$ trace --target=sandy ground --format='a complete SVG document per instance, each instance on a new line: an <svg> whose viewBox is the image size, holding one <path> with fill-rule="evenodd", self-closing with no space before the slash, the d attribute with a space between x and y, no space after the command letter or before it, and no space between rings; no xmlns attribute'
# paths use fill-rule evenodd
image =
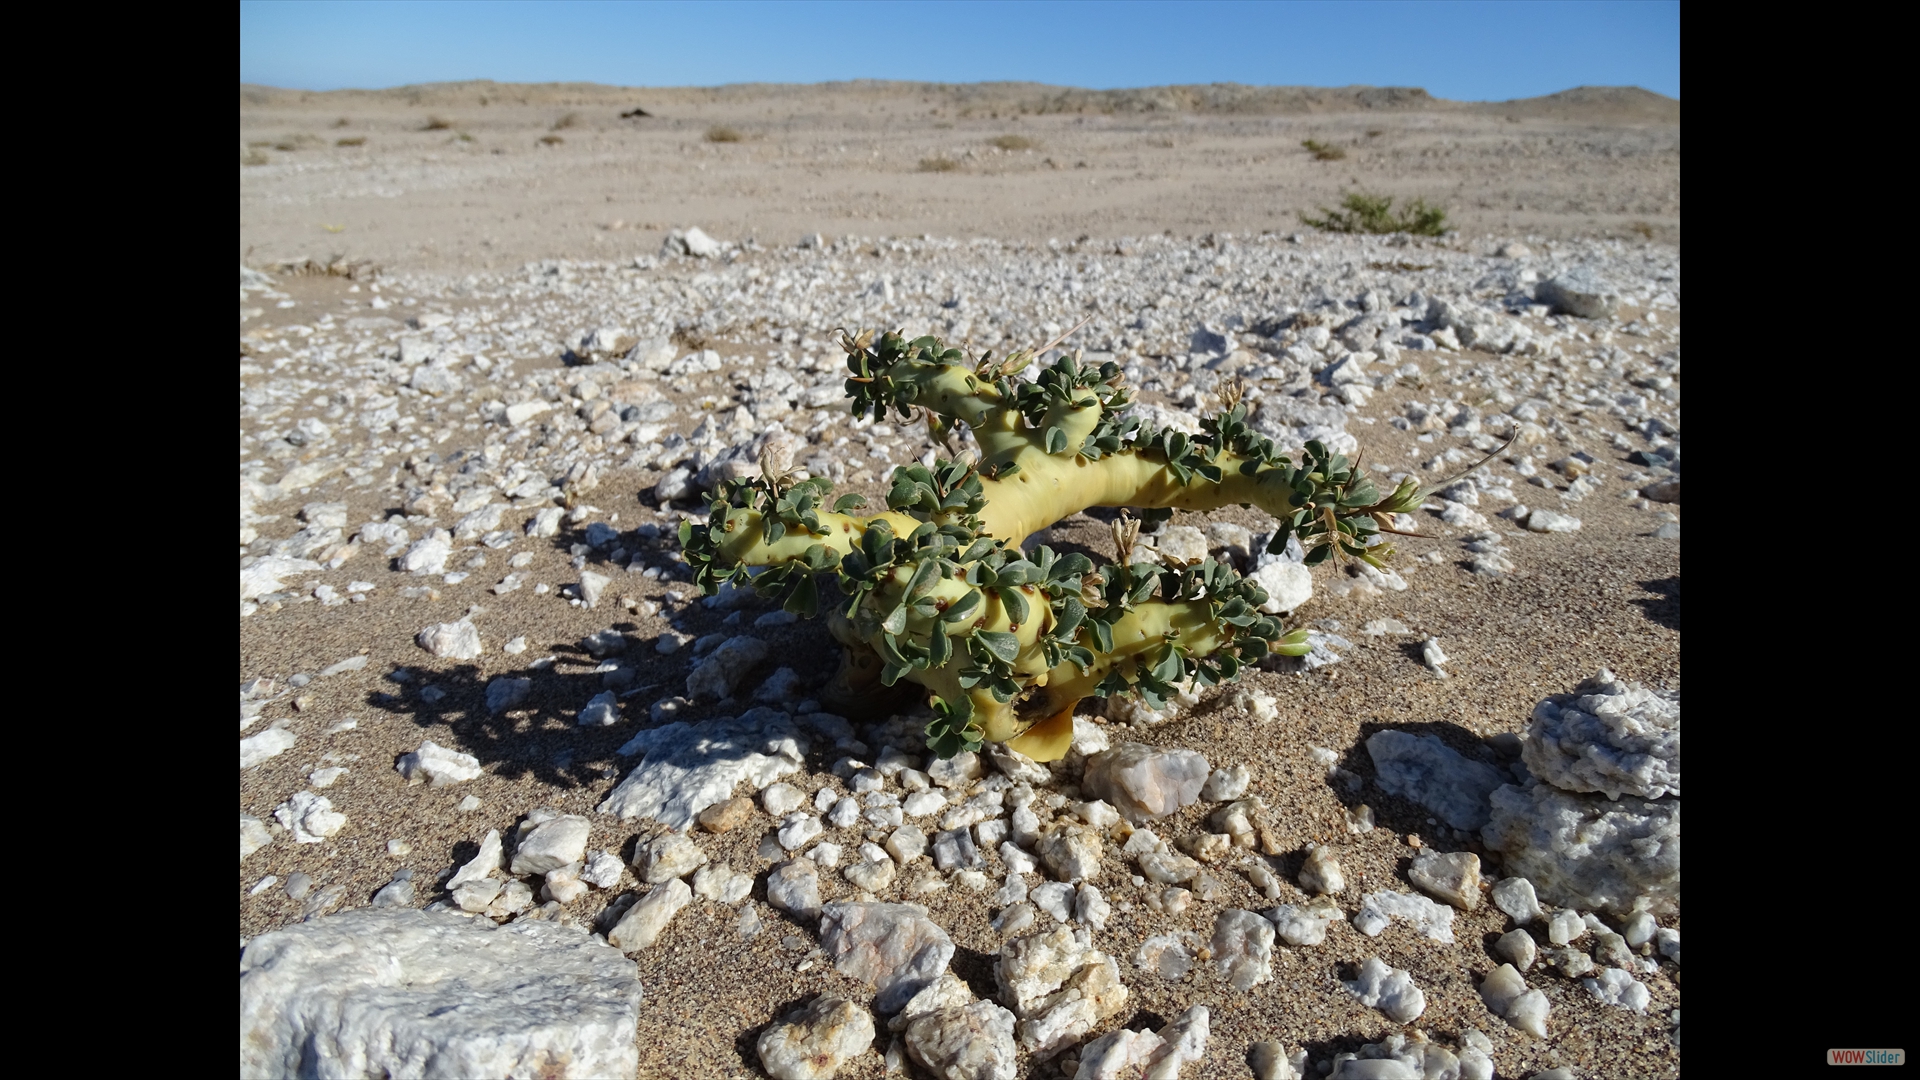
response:
<svg viewBox="0 0 1920 1080"><path fill-rule="evenodd" d="M1398 103L1349 98L1246 103L1243 110L1096 111L1154 104L1109 97L1061 102L1044 88L960 88L895 84L634 91L464 84L409 92L307 94L243 89L240 122L242 162L240 189L240 253L251 264L342 254L401 269L465 272L550 257L612 259L656 250L666 229L697 225L718 238L788 244L803 233L1032 239L1297 230L1299 219L1355 190L1441 204L1465 234L1679 238L1679 103L1640 91L1590 92L1490 106L1467 106L1423 97ZM1309 138L1341 150L1345 158L1322 162L1300 145ZM731 128L740 142L709 142L714 128ZM656 115L621 119L636 106Z"/></svg>
<svg viewBox="0 0 1920 1080"><path fill-rule="evenodd" d="M656 251L664 228L697 224L718 236L791 239L802 232L1030 237L1295 229L1294 214L1351 188L1439 198L1468 229L1551 236L1624 234L1633 222L1678 241L1678 122L1518 115L1440 108L1283 114L1040 114L928 95L768 88L761 93L633 92L659 118L620 121L616 102L435 101L242 93L242 141L322 139L241 169L241 246L250 263L333 253L450 276L539 257L613 258ZM403 864L420 870L420 904L437 897L431 875L468 859L479 836L544 805L594 818L591 846L627 856L657 828L592 814L628 764L612 754L635 728L577 729L572 714L600 685L577 641L611 624L648 643L666 627L661 616L492 595L493 570L412 601L383 586L367 604L264 609L241 623L239 676L283 678L365 653L365 669L318 680L265 710L299 734L297 748L241 775L241 811L266 817L321 764L350 767L328 794L350 814L351 827L330 844L276 842L243 863L238 911L243 939L298 920L302 907L276 887L247 896L262 875L305 872L358 906ZM1401 541L1408 592L1335 600L1323 594L1304 615L1356 642L1339 665L1303 676L1254 672L1253 684L1280 697L1281 719L1261 726L1215 702L1136 738L1249 765L1287 852L1270 861L1290 884L1308 843L1334 843L1352 883L1343 899L1404 884L1413 835L1443 850L1478 849L1370 784L1357 795L1329 783L1308 748L1340 749L1347 769L1372 778L1363 739L1384 725L1435 735L1465 751L1497 732L1523 731L1533 704L1603 667L1654 686L1679 689L1679 544L1650 537L1653 519L1612 496L1581 504L1582 531L1549 537L1508 529L1517 573L1492 581L1467 574L1457 537ZM1238 871L1221 874L1229 896L1174 917L1151 913L1112 846L1101 884L1116 910L1098 945L1119 958L1131 995L1122 1024L1159 1026L1196 1002L1214 1008L1209 1056L1186 1076L1243 1077L1249 1044L1274 1037L1321 1060L1401 1029L1338 986L1370 954L1411 971L1430 1002L1416 1027L1453 1046L1468 1026L1491 1035L1501 1077L1569 1065L1582 1077L1678 1077L1669 1013L1680 1005L1673 965L1644 978L1654 997L1645 1016L1595 1004L1574 980L1529 973L1552 1001L1551 1038L1535 1042L1487 1013L1474 988L1494 964L1485 949L1509 924L1491 904L1455 920L1456 945L1433 945L1398 924L1372 940L1339 923L1321 948L1276 951L1275 981L1239 995L1197 970L1175 984L1130 963L1144 937L1186 928L1206 938L1223 907L1270 908ZM819 963L798 971L817 934L764 905L764 881L753 892L768 930L741 943L733 909L697 900L638 962L647 997L639 1036L643 1076L761 1076L752 1041L777 1014L826 989L859 996L863 988ZM952 966L982 996L994 995L988 896L957 887L919 898L960 947ZM425 737L479 756L487 775L447 789L407 788L391 765ZM475 605L490 648L478 662L435 662L412 643L422 625L460 617ZM689 603L690 586L623 575L610 590L678 612L695 634L720 630L721 615ZM591 498L623 528L665 518L641 497L657 474L613 472ZM780 662L822 677L834 660L826 636L805 622L767 635ZM752 827L701 842L715 859L764 875L754 850L771 822L758 812ZM576 582L566 534L534 545L528 582ZM524 708L491 718L481 702L488 679L530 674L534 693ZM1408 461L1413 435L1364 421L1349 427L1379 460ZM1080 515L1054 530L1054 543L1112 556L1105 524ZM341 278L293 278L279 285L306 306L339 305L351 286ZM692 661L646 651L640 683L676 693ZM798 787L837 787L830 748L818 746ZM1417 642L1437 635L1452 660L1444 682L1422 666ZM387 676L402 667L448 692L432 707ZM389 509L392 494L347 493L352 522ZM1346 161L1314 162L1297 144L1309 136L1350 147ZM1361 638L1359 624L1386 615L1408 624L1408 637ZM1363 836L1346 831L1346 809L1366 801L1379 826ZM1362 415L1386 418L1417 390L1383 391ZM1014 132L1038 141L1032 152L992 153L986 140ZM1207 804L1180 813L1161 835L1198 832ZM880 1076L882 1041L840 1075ZM955 172L918 172L918 160L942 154L963 164ZM501 654L497 642L524 633L532 647L520 657ZM706 142L713 124L738 127L743 143ZM852 895L844 878L822 873L827 899ZM608 901L599 891L575 905L584 923ZM419 131L429 114L451 119L450 130ZM387 855L394 838L412 844L407 859ZM1032 1064L1026 1076L1059 1076L1056 1065ZM1260 523L1234 510L1206 518Z"/></svg>

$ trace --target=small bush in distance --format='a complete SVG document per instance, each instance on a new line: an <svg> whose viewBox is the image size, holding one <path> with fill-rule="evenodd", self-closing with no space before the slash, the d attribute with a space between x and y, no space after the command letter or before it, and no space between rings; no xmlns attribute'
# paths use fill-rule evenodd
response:
<svg viewBox="0 0 1920 1080"><path fill-rule="evenodd" d="M1426 236L1440 236L1446 231L1445 210L1416 197L1398 213L1393 212L1393 198L1353 193L1344 197L1341 212L1322 207L1318 218L1300 214L1301 221L1310 226L1334 232L1381 234L1401 232Z"/></svg>
<svg viewBox="0 0 1920 1080"><path fill-rule="evenodd" d="M341 147L358 147L366 144L366 138L363 136L354 136L337 139L335 145Z"/></svg>
<svg viewBox="0 0 1920 1080"><path fill-rule="evenodd" d="M1314 160L1327 161L1343 160L1346 156L1344 149L1312 139L1302 141L1302 146L1313 154Z"/></svg>
<svg viewBox="0 0 1920 1080"><path fill-rule="evenodd" d="M717 143L736 143L744 140L743 134L738 130L728 126L716 125L708 129L705 136L707 141Z"/></svg>
<svg viewBox="0 0 1920 1080"><path fill-rule="evenodd" d="M1021 135L1006 134L997 137L989 141L991 145L1005 151L1018 151L1036 148L1038 144L1035 140Z"/></svg>
<svg viewBox="0 0 1920 1080"><path fill-rule="evenodd" d="M544 145L551 146L561 145L565 141L563 137L553 134L549 134L540 138L539 142Z"/></svg>
<svg viewBox="0 0 1920 1080"><path fill-rule="evenodd" d="M443 118L436 116L430 116L421 130L428 131L450 130L453 126L451 122Z"/></svg>
<svg viewBox="0 0 1920 1080"><path fill-rule="evenodd" d="M936 156L936 157L921 159L918 166L919 171L926 172L949 172L958 170L960 166L958 162L944 156Z"/></svg>
<svg viewBox="0 0 1920 1080"><path fill-rule="evenodd" d="M577 112L568 112L555 122L550 130L558 131L578 126L582 119Z"/></svg>

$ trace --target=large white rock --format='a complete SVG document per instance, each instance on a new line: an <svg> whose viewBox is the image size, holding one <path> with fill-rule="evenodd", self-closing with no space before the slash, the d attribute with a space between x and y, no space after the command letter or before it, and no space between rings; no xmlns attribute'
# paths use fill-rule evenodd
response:
<svg viewBox="0 0 1920 1080"><path fill-rule="evenodd" d="M923 1011L913 1017L904 1028L903 1039L913 1060L936 1076L953 1080L1013 1080L1016 1076L1017 1048L1015 1042L1016 1019L1010 1011L991 1001L980 1000Z"/></svg>
<svg viewBox="0 0 1920 1080"><path fill-rule="evenodd" d="M282 579L300 573L317 572L323 568L320 563L309 560L268 555L260 557L240 571L240 597L242 601L253 600L267 594L281 591L283 587Z"/></svg>
<svg viewBox="0 0 1920 1080"><path fill-rule="evenodd" d="M532 919L498 927L489 920L402 909L363 909L299 924L255 938L241 955L239 1073L243 1076L396 1076L460 1078L550 1075L632 1077L637 1069L636 1033L642 992L634 963L581 929Z"/></svg>
<svg viewBox="0 0 1920 1080"><path fill-rule="evenodd" d="M1426 1004L1424 994L1413 982L1407 969L1392 969L1377 957L1370 957L1360 965L1355 981L1342 981L1351 994L1364 1005L1377 1009L1398 1023L1410 1023L1421 1015Z"/></svg>
<svg viewBox="0 0 1920 1080"><path fill-rule="evenodd" d="M452 552L452 537L449 531L440 529L412 544L400 558L400 570L417 575L440 574L446 572L446 563Z"/></svg>
<svg viewBox="0 0 1920 1080"><path fill-rule="evenodd" d="M1370 937L1378 936L1394 918L1411 923L1413 928L1429 939L1445 943L1453 943L1452 925L1455 913L1452 908L1434 902L1426 897L1383 890L1368 894L1363 899L1361 908L1352 919L1354 927Z"/></svg>
<svg viewBox="0 0 1920 1080"><path fill-rule="evenodd" d="M1657 913L1677 911L1680 898L1680 809L1678 797L1650 801L1627 795L1613 801L1602 795L1569 793L1538 782L1525 787L1506 785L1492 793L1492 818L1480 833L1487 847L1504 855L1504 872L1530 880L1539 896L1556 905L1625 914L1639 897L1647 897Z"/></svg>
<svg viewBox="0 0 1920 1080"><path fill-rule="evenodd" d="M240 859L243 861L250 855L271 843L271 832L260 818L245 814L240 814Z"/></svg>
<svg viewBox="0 0 1920 1080"><path fill-rule="evenodd" d="M297 843L319 843L339 833L347 823L345 815L333 810L330 799L304 790L296 793L274 810L274 817L290 831Z"/></svg>
<svg viewBox="0 0 1920 1080"><path fill-rule="evenodd" d="M445 884L450 892L470 883L486 880L503 866L503 847L500 831L490 829L480 843L476 856L458 869Z"/></svg>
<svg viewBox="0 0 1920 1080"><path fill-rule="evenodd" d="M1121 1029L1088 1043L1080 1052L1080 1063L1074 1075L1075 1080L1118 1080L1145 1077L1151 1080L1175 1080L1182 1066L1203 1060L1210 1035L1210 1009L1204 1005L1195 1005L1156 1032Z"/></svg>
<svg viewBox="0 0 1920 1080"><path fill-rule="evenodd" d="M677 722L640 732L615 752L621 756L645 755L645 760L616 787L597 809L625 820L648 817L684 833L703 809L730 798L736 785L746 781L757 791L800 769L810 743L787 714L770 708L756 708L735 719L723 718L697 723Z"/></svg>
<svg viewBox="0 0 1920 1080"><path fill-rule="evenodd" d="M767 879L767 898L770 905L778 909L788 911L805 919L819 916L821 908L818 867L815 861L802 857L777 865L769 873Z"/></svg>
<svg viewBox="0 0 1920 1080"><path fill-rule="evenodd" d="M1555 312L1593 319L1613 317L1622 298L1619 289L1590 268L1582 266L1571 269L1537 284L1534 290L1535 299L1552 307Z"/></svg>
<svg viewBox="0 0 1920 1080"><path fill-rule="evenodd" d="M419 632L416 639L419 645L436 657L455 659L472 659L482 655L482 644L479 632L468 617L454 622L431 625Z"/></svg>
<svg viewBox="0 0 1920 1080"><path fill-rule="evenodd" d="M1455 829L1478 829L1489 821L1489 795L1508 780L1499 770L1488 764L1467 759L1434 736L1418 736L1402 731L1384 728L1368 738L1366 745L1376 770L1378 785L1389 794L1407 798L1434 813Z"/></svg>
<svg viewBox="0 0 1920 1080"><path fill-rule="evenodd" d="M821 908L821 946L839 972L876 986L874 1007L885 1014L895 1012L944 973L956 947L945 931L928 919L926 909L918 904L852 903L828 903Z"/></svg>
<svg viewBox="0 0 1920 1080"><path fill-rule="evenodd" d="M1480 988L1481 997L1490 1011L1537 1038L1545 1038L1547 1034L1546 1021L1550 1003L1542 991L1529 988L1517 969L1511 964L1502 964L1484 980Z"/></svg>
<svg viewBox="0 0 1920 1080"><path fill-rule="evenodd" d="M645 883L657 884L692 873L709 861L709 856L684 834L669 833L652 839L641 848L636 862L641 869L637 876Z"/></svg>
<svg viewBox="0 0 1920 1080"><path fill-rule="evenodd" d="M1083 786L1094 797L1106 800L1134 824L1161 818L1196 802L1211 772L1205 757L1192 750L1167 750L1135 742L1129 742L1087 758Z"/></svg>
<svg viewBox="0 0 1920 1080"><path fill-rule="evenodd" d="M287 729L274 727L240 740L240 769L245 770L278 755L293 746L297 740L295 734Z"/></svg>
<svg viewBox="0 0 1920 1080"><path fill-rule="evenodd" d="M742 635L731 638L714 649L689 675L687 681L687 697L694 702L713 701L729 698L747 674L768 655L768 647L763 640Z"/></svg>
<svg viewBox="0 0 1920 1080"><path fill-rule="evenodd" d="M561 815L538 824L519 841L511 865L512 873L519 876L540 875L584 860L591 827L589 819L576 815Z"/></svg>
<svg viewBox="0 0 1920 1080"><path fill-rule="evenodd" d="M1316 946L1323 943L1330 925L1344 916L1337 904L1324 897L1304 905L1281 905L1264 913L1267 919L1272 921L1280 937L1292 946Z"/></svg>
<svg viewBox="0 0 1920 1080"><path fill-rule="evenodd" d="M1471 852L1438 853L1428 849L1417 854L1408 870L1408 879L1424 892L1464 911L1473 911L1478 907L1481 882L1479 857Z"/></svg>
<svg viewBox="0 0 1920 1080"><path fill-rule="evenodd" d="M685 881L676 878L656 886L630 908L608 934L608 943L630 954L653 945L669 923L692 899L691 889Z"/></svg>
<svg viewBox="0 0 1920 1080"><path fill-rule="evenodd" d="M996 971L1001 1000L1021 1019L1018 1028L1019 1041L1035 1058L1048 1058L1091 1031L1096 1024L1120 1011L1129 994L1111 957L1092 947L1090 931L1061 926L1008 940L1002 947Z"/></svg>
<svg viewBox="0 0 1920 1080"><path fill-rule="evenodd" d="M1680 710L1677 696L1663 695L1637 684L1621 681L1605 669L1579 685L1572 694L1550 696L1535 707L1522 755L1530 773L1568 792L1601 792L1613 800L1625 794L1651 799L1680 794Z"/></svg>
<svg viewBox="0 0 1920 1080"><path fill-rule="evenodd" d="M777 1080L825 1080L835 1075L847 1061L867 1050L875 1034L873 1019L866 1009L845 998L823 994L807 1005L765 1029L755 1045L763 1068Z"/></svg>
<svg viewBox="0 0 1920 1080"><path fill-rule="evenodd" d="M1275 561L1259 568L1251 576L1254 582L1267 593L1267 599L1261 606L1261 612L1269 614L1291 612L1307 603L1313 596L1313 577L1310 569L1300 563L1285 561Z"/></svg>
<svg viewBox="0 0 1920 1080"><path fill-rule="evenodd" d="M1362 1045L1358 1053L1336 1054L1328 1080L1423 1080L1430 1077L1451 1080L1493 1080L1492 1062L1477 1046L1469 1045L1458 1055L1427 1039L1423 1032L1415 1031L1411 1037L1396 1031L1380 1042ZM1480 1040L1492 1044L1481 1035Z"/></svg>
<svg viewBox="0 0 1920 1080"><path fill-rule="evenodd" d="M1228 909L1217 916L1211 942L1212 962L1218 975L1236 990L1244 992L1272 979L1271 959L1275 934L1275 925L1257 913L1240 909Z"/></svg>
<svg viewBox="0 0 1920 1080"><path fill-rule="evenodd" d="M435 787L474 779L483 774L477 757L445 748L429 740L424 740L418 750L401 756L396 763L396 768L410 784L428 781Z"/></svg>
<svg viewBox="0 0 1920 1080"><path fill-rule="evenodd" d="M1104 847L1098 833L1089 827L1071 824L1061 826L1038 838L1034 845L1035 852L1053 875L1061 882L1077 882L1095 879L1099 876Z"/></svg>

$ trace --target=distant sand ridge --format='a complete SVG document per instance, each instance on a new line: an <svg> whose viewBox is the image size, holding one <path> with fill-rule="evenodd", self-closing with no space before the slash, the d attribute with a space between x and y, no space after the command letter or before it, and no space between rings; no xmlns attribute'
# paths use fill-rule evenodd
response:
<svg viewBox="0 0 1920 1080"><path fill-rule="evenodd" d="M480 81L324 93L241 86L241 255L256 262L341 255L399 268L447 271L501 267L536 258L623 258L656 250L667 229L697 225L718 237L788 244L802 234L989 236L1035 240L1175 233L1297 231L1300 217L1355 190L1439 202L1462 231L1545 236L1644 236L1679 241L1679 102L1636 88L1583 88L1497 104L1443 101L1416 87L1255 87L1232 84L1091 90L1026 83L937 84L861 80L813 85L744 84L710 88L625 88L582 83L508 84ZM1321 161L1300 146L1311 138L1345 156Z"/></svg>

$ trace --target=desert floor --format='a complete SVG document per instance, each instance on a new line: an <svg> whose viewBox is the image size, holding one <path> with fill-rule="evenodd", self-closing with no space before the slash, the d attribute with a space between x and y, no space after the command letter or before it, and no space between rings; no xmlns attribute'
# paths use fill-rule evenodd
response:
<svg viewBox="0 0 1920 1080"><path fill-rule="evenodd" d="M1123 238L1151 237L1211 259L1228 233L1261 265L1353 265L1356 274L1313 279L1324 294L1487 292L1482 274L1517 274L1525 242L1546 273L1595 252L1679 259L1678 110L1631 94L1498 106L1365 107L1337 98L1294 112L1044 111L1046 93L880 85L659 91L466 85L405 92L310 94L242 88L239 255L275 280L241 299L243 560L301 529L304 504L345 503L348 525L404 517L414 541L462 516L433 491L435 466L504 442L486 406L522 382L569 378L583 335L622 322L623 297L654 288L653 319L683 354L705 347L745 363L670 389L685 399L655 438L686 434L747 398L748 371L817 354L830 369L833 306L701 324L715 297L702 275L831 273L877 292L849 315L949 327L941 296L912 294L913 259L886 241L998 240L1035 259L1099 256L1119 281L1162 249L1126 256ZM597 610L566 602L587 520L670 531L696 505L660 506L653 490L672 462L624 447L599 453L556 425L546 448L594 465L589 513L549 540L524 537L518 524L554 498L514 500L504 550L460 544L446 578L401 574L377 547L243 608L238 649L245 737L284 724L297 744L240 776L240 810L266 820L322 766L347 769L323 791L350 824L328 842L296 845L283 833L241 864L238 901L242 942L328 909L360 907L403 866L417 870L417 907L446 896L432 881L470 858L480 837L544 806L593 819L591 847L627 857L660 826L594 812L633 763L613 751L648 723L646 702L679 694L693 650L656 654L662 634L755 633L807 680L823 679L836 653L818 624L763 628L700 605L663 542L637 552L660 577L586 561L615 579ZM1396 540L1406 591L1358 588L1329 565L1297 621L1347 638L1340 663L1303 674L1251 671L1250 684L1279 698L1279 720L1258 725L1214 695L1164 725L1113 734L1250 765L1284 853L1264 859L1291 888L1308 843L1334 843L1351 883L1342 906L1375 889L1402 890L1415 844L1484 851L1413 803L1332 781L1310 750L1331 747L1354 775L1374 775L1363 741L1384 726L1433 735L1470 754L1600 668L1661 689L1680 689L1679 543L1651 535L1679 509L1633 498L1628 453L1657 445L1569 391L1541 416L1562 423L1533 454L1542 465L1582 448L1601 460L1608 486L1574 506L1522 484L1529 501L1580 516L1580 532L1541 535L1496 521L1516 570L1496 577L1468 572L1462 531L1421 513L1423 537ZM1575 979L1529 972L1553 1003L1550 1038L1535 1041L1489 1013L1475 991L1510 920L1488 902L1457 917L1451 946L1394 927L1375 939L1339 923L1318 948L1275 948L1273 982L1236 994L1202 970L1172 982L1132 964L1146 937L1189 929L1205 941L1221 909L1272 907L1236 868L1217 870L1228 895L1173 916L1151 910L1114 843L1101 882L1116 910L1095 943L1118 959L1132 997L1108 1028L1158 1026L1197 1002L1213 1008L1209 1054L1187 1077L1247 1077L1246 1048L1270 1038L1319 1062L1414 1027L1453 1047L1468 1027L1491 1036L1500 1077L1565 1066L1581 1077L1678 1077L1676 964L1642 977L1653 997L1644 1015L1596 1003ZM816 930L768 906L754 888L765 931L741 941L738 907L696 900L638 961L643 987L640 1076L762 1076L752 1041L779 1014L825 989L860 997L863 986L814 961ZM1369 459L1409 470L1458 441L1394 427L1408 402L1442 399L1497 413L1479 376L1596 379L1617 395L1656 355L1678 356L1678 304L1645 299L1678 281L1647 286L1605 327L1517 315L1564 342L1564 357L1404 351L1425 373L1386 384L1347 421ZM462 321L532 327L461 377L505 392L399 401L414 425L363 431L350 418L384 392L365 366L404 337ZM1438 240L1326 237L1298 219L1354 190L1441 203L1459 232ZM958 945L952 970L992 997L991 894L956 885L909 897L907 871L883 898L923 902ZM604 681L578 642L610 627L635 641L625 720L612 728L578 728L573 718ZM1407 1029L1353 1000L1338 982L1370 954L1413 972L1429 1006ZM1089 346L1152 371L1225 307L1198 302L1131 336L1117 321ZM485 774L448 788L406 786L393 763L425 738L478 757ZM843 488L881 495L885 468L931 449L923 428L902 429L846 473ZM757 810L749 828L697 838L713 860L765 877L760 840L775 823ZM472 615L487 648L477 661L438 660L414 642L423 627ZM973 316L975 340L1011 339L1067 317L1009 302ZM725 262L660 255L667 230L695 227L734 246ZM1107 523L1081 514L1050 531L1048 543L1112 557ZM831 740L818 738L794 786L845 789ZM488 682L529 676L533 696L499 717L483 707ZM1204 413L1212 401L1180 375L1143 400ZM588 926L632 880L571 904L565 917ZM1158 828L1168 838L1204 830L1205 802ZM848 1063L841 1076L881 1076L884 1027L873 1051ZM355 267L353 277L275 270L304 259ZM343 597L361 579L376 585L357 603L315 601L317 584ZM1443 680L1421 661L1428 636L1451 657ZM1239 508L1174 521L1262 522ZM1368 638L1359 626L1397 618L1409 633ZM1347 812L1364 801L1378 827L1352 834ZM1253 319L1268 304L1255 289L1229 307ZM827 900L855 892L836 872L821 871ZM1059 1077L1058 1065L1021 1058L1022 1076ZM516 552L524 588L495 592ZM1306 138L1343 149L1342 160L1315 161ZM309 416L331 434L280 439ZM1080 777L1071 759L1053 781L1070 794ZM320 678L315 673L358 655L365 667ZM282 887L297 872L314 882L302 900ZM273 481L307 463L317 466L290 487ZM989 260L963 244L940 258Z"/></svg>

